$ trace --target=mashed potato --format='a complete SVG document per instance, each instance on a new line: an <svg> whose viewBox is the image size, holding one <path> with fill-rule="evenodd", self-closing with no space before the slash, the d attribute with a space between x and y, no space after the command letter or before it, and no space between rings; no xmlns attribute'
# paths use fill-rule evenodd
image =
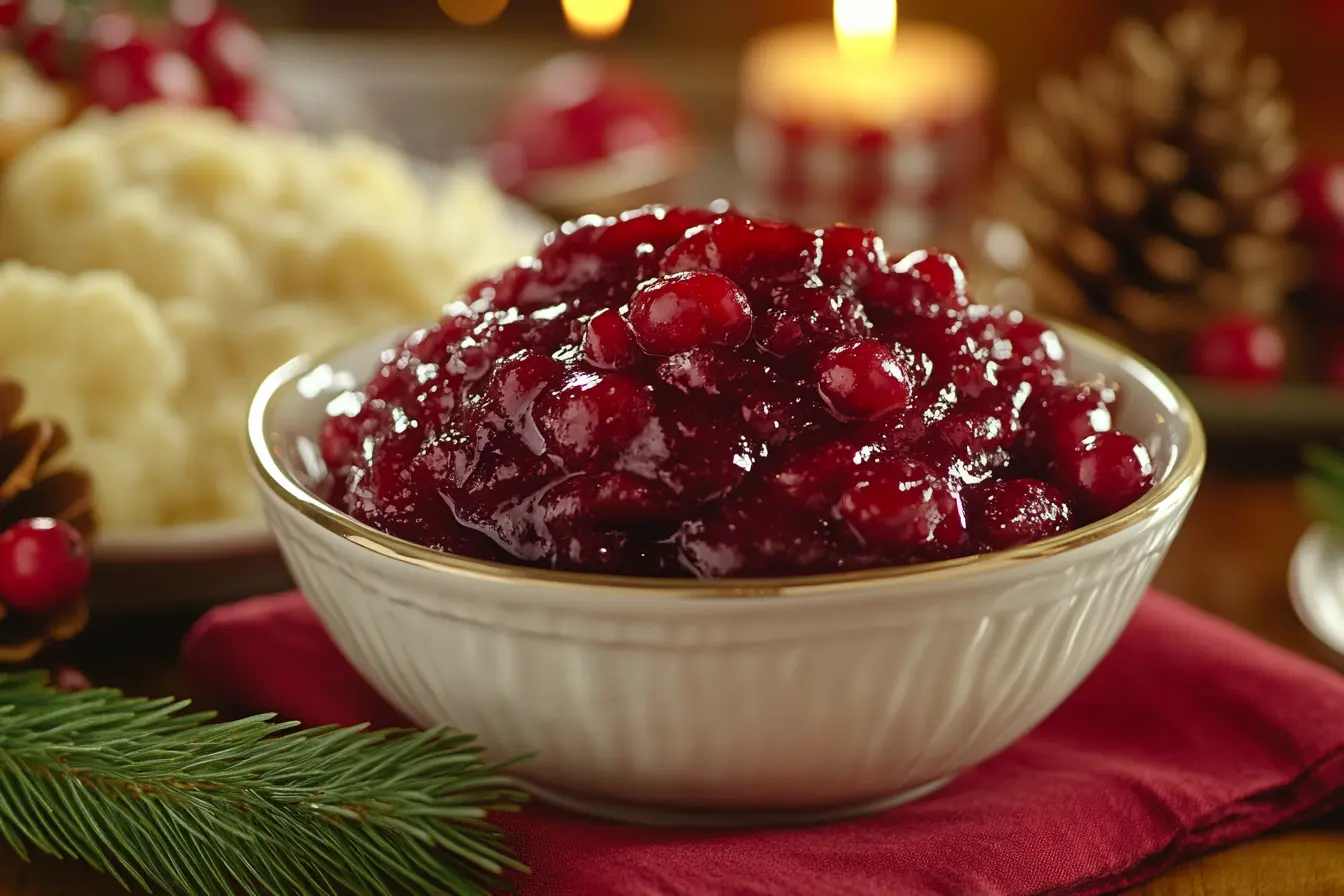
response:
<svg viewBox="0 0 1344 896"><path fill-rule="evenodd" d="M481 176L461 171L438 186L437 196L396 151L354 138L324 143L303 135L266 134L244 129L217 112L147 108L114 117L95 113L39 142L15 162L0 185L0 256L10 260L0 292L0 332L15 346L14 316L50 298L24 364L6 363L0 371L22 377L32 390L31 409L70 421L78 458L96 477L104 526L110 530L249 516L258 510L243 460L242 429L247 402L261 377L290 356L433 316L473 279L533 249L540 229L518 223L515 214ZM120 315L117 340L93 358L79 347L99 343L108 315ZM39 358L66 378L40 388ZM84 372L98 364L126 367L111 378Z"/></svg>

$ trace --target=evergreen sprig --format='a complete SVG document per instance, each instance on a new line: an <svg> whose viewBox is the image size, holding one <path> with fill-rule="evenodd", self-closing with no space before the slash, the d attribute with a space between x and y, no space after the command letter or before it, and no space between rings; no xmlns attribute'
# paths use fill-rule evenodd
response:
<svg viewBox="0 0 1344 896"><path fill-rule="evenodd" d="M1298 479L1298 491L1305 505L1314 518L1330 526L1338 532L1344 533L1344 454L1327 446L1319 445L1309 445L1304 450L1305 473Z"/></svg>
<svg viewBox="0 0 1344 896"><path fill-rule="evenodd" d="M84 861L123 884L184 896L215 894L317 894L485 896L501 889L505 869L524 871L486 813L516 810L526 796L511 787L502 764L485 764L471 736L448 731L367 730L367 726L297 730L266 715L215 724L211 713L187 712L188 701L133 699L108 689L65 694L48 686L44 673L0 673L0 835L26 859L30 849Z"/></svg>

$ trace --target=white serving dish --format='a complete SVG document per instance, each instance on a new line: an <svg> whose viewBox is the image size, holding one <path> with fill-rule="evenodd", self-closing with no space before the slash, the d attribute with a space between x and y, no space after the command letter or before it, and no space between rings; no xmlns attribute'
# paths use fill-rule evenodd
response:
<svg viewBox="0 0 1344 896"><path fill-rule="evenodd" d="M248 424L255 476L286 561L339 647L380 692L419 724L445 723L478 734L497 757L536 751L518 773L538 795L583 811L631 821L718 824L809 821L855 814L923 795L1012 743L1060 705L1112 646L1153 576L1195 496L1205 457L1203 431L1187 400L1165 376L1106 341L1068 327L1059 328L1079 378L1105 373L1124 390L1119 425L1144 440L1153 454L1159 481L1146 498L1114 517L1061 537L999 554L916 567L803 578L710 582L561 574L448 556L386 536L327 507L308 487L322 472L314 442L329 395L371 374L384 337L319 360L297 359L270 376L254 400Z"/></svg>
<svg viewBox="0 0 1344 896"><path fill-rule="evenodd" d="M292 587L292 580L278 553L274 537L264 518L256 517L179 526L102 534L94 547L95 569L89 592L92 605L99 613L122 613L188 611ZM513 198L503 197L519 233L537 234L538 239L554 225L544 216ZM481 161L467 157L451 169L411 159L414 171L424 182L427 190L438 189L438 181L456 170L477 170Z"/></svg>
<svg viewBox="0 0 1344 896"><path fill-rule="evenodd" d="M1323 644L1333 652L1337 661L1344 661L1344 538L1324 523L1319 523L1310 527L1297 544L1289 565L1289 593L1295 612L1305 627Z"/></svg>

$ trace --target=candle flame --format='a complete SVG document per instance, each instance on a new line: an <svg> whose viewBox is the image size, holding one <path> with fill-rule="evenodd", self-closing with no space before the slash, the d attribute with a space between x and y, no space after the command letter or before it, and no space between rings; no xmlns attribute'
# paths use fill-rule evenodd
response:
<svg viewBox="0 0 1344 896"><path fill-rule="evenodd" d="M833 17L836 38L841 54L845 59L859 61L870 61L884 58L890 54L895 43L897 23L897 0L834 0Z"/></svg>
<svg viewBox="0 0 1344 896"><path fill-rule="evenodd" d="M563 11L570 29L577 35L584 38L595 40L610 38L620 32L628 17L631 6L631 0L562 0Z"/></svg>

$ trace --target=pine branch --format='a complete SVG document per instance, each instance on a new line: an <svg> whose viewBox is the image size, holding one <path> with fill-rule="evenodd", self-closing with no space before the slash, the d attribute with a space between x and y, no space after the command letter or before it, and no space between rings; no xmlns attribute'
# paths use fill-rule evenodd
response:
<svg viewBox="0 0 1344 896"><path fill-rule="evenodd" d="M1344 455L1334 449L1319 445L1309 445L1304 451L1305 473L1298 479L1298 493L1313 517L1344 534Z"/></svg>
<svg viewBox="0 0 1344 896"><path fill-rule="evenodd" d="M365 726L298 730L265 716L209 725L213 713L187 713L187 701L131 699L109 689L64 694L48 687L43 673L0 673L0 835L26 860L30 847L52 855L80 859L123 884L183 896L215 894L333 894L443 896L486 896L503 888L500 877L506 869L525 871L486 816L489 812L515 811L525 798L502 774L506 764L486 765L471 736L440 729L422 732L366 730Z"/></svg>

